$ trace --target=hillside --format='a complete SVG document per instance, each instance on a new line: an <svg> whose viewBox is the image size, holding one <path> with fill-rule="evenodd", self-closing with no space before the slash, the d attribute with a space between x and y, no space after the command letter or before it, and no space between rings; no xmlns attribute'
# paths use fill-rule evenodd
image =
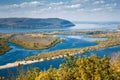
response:
<svg viewBox="0 0 120 80"><path fill-rule="evenodd" d="M64 63L60 65L58 69L54 68L51 65L50 68L47 70L45 70L43 71L38 68L30 69L28 69L26 73L21 73L23 72L19 73L19 74L16 80L120 80L120 58L118 57L120 54L120 53L115 53L115 54L111 56L111 58L105 56L102 58L97 57L99 56L94 55L87 57L80 58L80 56L78 59L73 56L69 56L64 58L63 62ZM19 65L19 69L20 71L20 67ZM9 80L11 78L10 76ZM12 78L11 80L13 80Z"/></svg>
<svg viewBox="0 0 120 80"><path fill-rule="evenodd" d="M75 25L71 22L67 20L56 18L49 18L45 19L35 18L0 18L0 28L2 28L7 29L5 28L14 29L52 29L67 28Z"/></svg>

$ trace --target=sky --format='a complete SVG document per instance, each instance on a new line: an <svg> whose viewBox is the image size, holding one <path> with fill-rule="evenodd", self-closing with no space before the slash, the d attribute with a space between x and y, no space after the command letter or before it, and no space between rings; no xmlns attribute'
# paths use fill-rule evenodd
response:
<svg viewBox="0 0 120 80"><path fill-rule="evenodd" d="M120 0L0 0L0 18L16 17L20 17L37 18L60 18L69 20L74 21L107 21L120 21Z"/></svg>

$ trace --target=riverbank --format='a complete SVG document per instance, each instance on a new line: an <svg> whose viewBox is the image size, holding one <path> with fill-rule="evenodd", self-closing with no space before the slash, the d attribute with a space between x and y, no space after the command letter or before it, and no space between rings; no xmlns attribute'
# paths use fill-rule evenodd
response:
<svg viewBox="0 0 120 80"><path fill-rule="evenodd" d="M24 61L18 61L11 63L10 63L3 65L0 66L0 69L12 68L13 67L18 67L22 65L26 65L35 63L44 61L46 61L42 58L38 60L34 60ZM59 55L61 56L52 57L51 59L63 58L63 56ZM48 57L46 60L50 60ZM67 55L64 55L65 58Z"/></svg>
<svg viewBox="0 0 120 80"><path fill-rule="evenodd" d="M63 41L64 40L57 37L54 37L54 35L67 34L91 34L91 35L95 34L108 33L105 31L92 31L84 30L86 31L76 30L72 30L70 31L62 31L58 32L60 31L46 32L35 32L37 33L33 32L19 33L0 33L0 40L1 38L0 43L0 48L1 46L0 51L0 55L3 55L10 50L12 49L8 46L7 42L15 43L16 44L26 49L31 50L38 50L47 49L54 46L59 43ZM6 41L3 41L4 40Z"/></svg>
<svg viewBox="0 0 120 80"><path fill-rule="evenodd" d="M24 61L26 60L21 61L17 61L12 63L10 63L3 65L0 66L0 70L8 69L14 67L24 66L28 66L28 68L31 63L31 65L40 64L39 62L44 63L53 61L57 63L57 61L66 57L68 55L61 56L63 55L58 55L60 56L53 57L50 59L51 58L44 59L42 58L38 60L32 60ZM89 56L94 54L91 53L93 53L98 56L100 56L102 53L102 56L107 55L105 56L111 55L115 55L111 53L116 53L120 50L120 48L120 46L114 46L116 47L112 47L105 49L101 49L94 52L82 54L78 54L74 55L77 57L78 55L81 56L85 57L86 54L86 56L89 55ZM44 70L45 67L46 69L46 66L44 66L41 68L40 69ZM117 49L115 48L119 49L119 50L115 51L113 50L115 49ZM53 63L53 64L49 64L49 66L54 64L55 66L56 64ZM110 49L112 51L113 52L109 53ZM40 65L38 66L40 66L44 65L42 64ZM100 52L99 54L97 53ZM108 52L108 50L109 50L109 51ZM72 55L72 54L71 53L71 55Z"/></svg>
<svg viewBox="0 0 120 80"><path fill-rule="evenodd" d="M42 58L46 60L47 58L51 59L53 57L59 56L59 55L63 56L67 54L73 54L71 55L79 54L92 51L106 48L115 46L120 45L120 32L112 32L108 33L103 34L105 33L102 34L98 34L91 37L95 37L96 39L96 37L101 38L109 38L107 40L103 41L94 41L98 43L98 45L94 46L87 47L83 48L77 48L69 49L59 50L51 52L43 53L35 56L29 57L28 57L24 60L28 61L26 60L34 60L41 59Z"/></svg>
<svg viewBox="0 0 120 80"><path fill-rule="evenodd" d="M55 45L63 40L59 39L61 38L57 38L49 35L49 36L45 34L41 33L20 33L22 34L18 33L20 34L14 34L10 36L7 40L10 42L14 43L26 49L33 50L39 50L48 48Z"/></svg>
<svg viewBox="0 0 120 80"><path fill-rule="evenodd" d="M119 41L120 33L120 32L110 32L112 33L103 34L95 35L92 37L109 38L105 41L95 41L99 44L95 46L93 46L82 48L67 49L61 50L50 52L43 53L36 56L28 57L24 60L23 59L23 63L25 61L29 63L29 61L33 61L34 64L34 60L36 63L36 60L39 61L42 59L43 61L48 60L59 58L62 58L68 54L70 55L81 54L83 53L92 51L106 48L115 46L120 45L120 39ZM22 61L20 62L22 65ZM27 64L23 64L24 65L28 64L26 63ZM17 63L16 66L18 65ZM6 67L5 65L4 67Z"/></svg>
<svg viewBox="0 0 120 80"><path fill-rule="evenodd" d="M13 63L9 63L5 65L0 66L0 69L11 68L12 67L16 67L21 65L25 65L34 63L43 61L43 59L39 60L29 61L17 61Z"/></svg>
<svg viewBox="0 0 120 80"><path fill-rule="evenodd" d="M25 49L32 50L40 50L47 49L54 46L59 43L63 41L63 39L59 39L55 38L57 39L53 41L49 44L45 46L41 46L40 45L41 44L37 44L36 46L36 43L32 44L34 43L20 43L20 41L13 41L15 40L8 41L15 44ZM34 45L35 46L27 46L24 44ZM38 46L39 46L41 47L36 47L37 45Z"/></svg>
<svg viewBox="0 0 120 80"><path fill-rule="evenodd" d="M3 55L4 54L11 49L8 45L7 42L15 43L16 44L26 49L31 50L40 50L49 48L56 45L57 44L63 41L63 39L58 38L51 35L49 35L41 33L8 33L10 34L6 33L4 34L0 34L0 55Z"/></svg>
<svg viewBox="0 0 120 80"><path fill-rule="evenodd" d="M7 44L5 40L0 39L0 56L7 52L8 51L12 49L7 45Z"/></svg>

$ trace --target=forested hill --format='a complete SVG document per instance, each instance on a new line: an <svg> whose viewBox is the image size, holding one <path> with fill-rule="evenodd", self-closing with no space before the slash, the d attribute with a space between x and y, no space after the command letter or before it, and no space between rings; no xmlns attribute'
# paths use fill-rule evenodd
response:
<svg viewBox="0 0 120 80"><path fill-rule="evenodd" d="M52 29L67 28L75 25L71 22L67 20L56 18L48 18L44 19L40 18L0 18L0 28L4 28L17 29L15 28L20 29L31 29L29 28L34 29Z"/></svg>

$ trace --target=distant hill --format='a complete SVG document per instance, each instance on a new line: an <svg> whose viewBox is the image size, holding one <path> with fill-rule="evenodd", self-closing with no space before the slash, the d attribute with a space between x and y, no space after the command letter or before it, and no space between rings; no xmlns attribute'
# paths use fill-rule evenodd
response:
<svg viewBox="0 0 120 80"><path fill-rule="evenodd" d="M56 18L48 18L44 19L38 18L0 18L0 28L4 28L7 29L5 28L16 29L52 29L67 28L73 26L75 26L73 23L67 20Z"/></svg>

